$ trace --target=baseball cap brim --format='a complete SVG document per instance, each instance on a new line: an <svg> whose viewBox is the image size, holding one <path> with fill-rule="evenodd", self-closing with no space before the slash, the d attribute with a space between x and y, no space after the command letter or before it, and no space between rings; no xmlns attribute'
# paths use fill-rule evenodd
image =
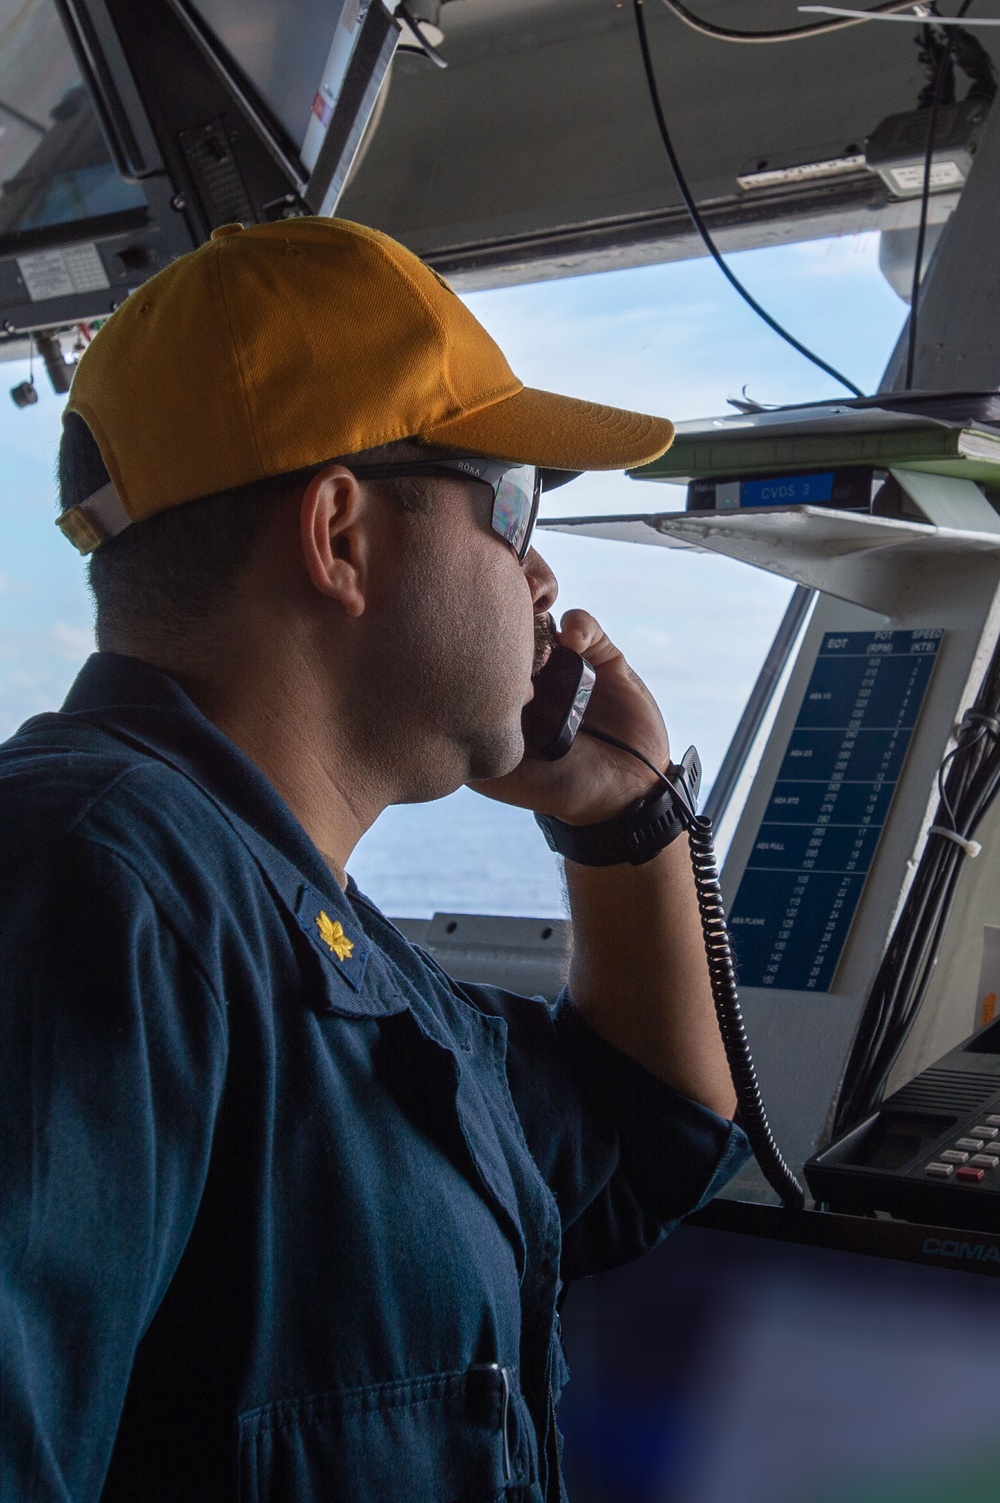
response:
<svg viewBox="0 0 1000 1503"><path fill-rule="evenodd" d="M674 425L667 419L526 387L516 393L451 422L435 426L419 435L425 442L459 447L486 456L531 463L545 469L575 472L617 470L636 467L660 457L669 447L674 435Z"/></svg>

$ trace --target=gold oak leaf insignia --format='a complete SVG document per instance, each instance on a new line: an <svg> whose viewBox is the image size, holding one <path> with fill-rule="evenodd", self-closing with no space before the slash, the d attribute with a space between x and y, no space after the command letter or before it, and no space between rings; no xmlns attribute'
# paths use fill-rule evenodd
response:
<svg viewBox="0 0 1000 1503"><path fill-rule="evenodd" d="M341 924L337 921L332 920L326 912L322 910L318 914L315 921L323 942L336 956L338 960L343 961L351 958L355 944L347 937Z"/></svg>

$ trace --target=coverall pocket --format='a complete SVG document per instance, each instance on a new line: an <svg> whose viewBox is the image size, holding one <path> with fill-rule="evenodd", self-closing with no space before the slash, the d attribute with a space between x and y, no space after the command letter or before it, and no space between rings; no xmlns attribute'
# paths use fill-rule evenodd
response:
<svg viewBox="0 0 1000 1503"><path fill-rule="evenodd" d="M536 1477L532 1447L528 1442L530 1422L512 1370L496 1364L480 1364L461 1371L323 1393L254 1409L238 1417L239 1503L492 1503L503 1498L508 1488L530 1488Z"/></svg>

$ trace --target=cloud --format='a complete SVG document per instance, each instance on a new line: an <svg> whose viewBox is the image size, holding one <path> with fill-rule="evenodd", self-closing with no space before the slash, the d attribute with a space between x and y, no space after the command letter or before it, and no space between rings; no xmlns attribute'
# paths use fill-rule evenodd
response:
<svg viewBox="0 0 1000 1503"><path fill-rule="evenodd" d="M93 630L60 620L49 628L49 635L52 645L52 650L61 658L78 662L94 651L95 645Z"/></svg>
<svg viewBox="0 0 1000 1503"><path fill-rule="evenodd" d="M93 631L65 618L40 627L31 626L0 631L0 738L8 736L29 716L58 708L83 662L94 648Z"/></svg>
<svg viewBox="0 0 1000 1503"><path fill-rule="evenodd" d="M19 630L6 630L0 633L0 656L12 662L41 663L53 658L79 663L95 649L93 629L67 620L58 620L44 627L27 626Z"/></svg>
<svg viewBox="0 0 1000 1503"><path fill-rule="evenodd" d="M517 373L528 383L562 390L593 399L687 419L726 411L726 396L736 395L745 381L762 401L801 401L841 395L844 390L776 336L723 280L716 266L704 257L692 260L474 294L466 300L502 345ZM905 311L877 268L878 236L873 234L740 252L727 261L772 315L871 390L895 343Z"/></svg>

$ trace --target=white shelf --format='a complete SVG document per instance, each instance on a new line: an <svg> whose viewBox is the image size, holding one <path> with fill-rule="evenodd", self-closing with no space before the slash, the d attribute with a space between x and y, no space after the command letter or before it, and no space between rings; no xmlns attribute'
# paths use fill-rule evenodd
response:
<svg viewBox="0 0 1000 1503"><path fill-rule="evenodd" d="M933 561L940 568L973 554L1000 554L1000 532L975 532L818 507L803 506L790 508L764 508L728 513L678 512L543 520L538 525L547 530L647 545L715 552L891 615L901 576Z"/></svg>

